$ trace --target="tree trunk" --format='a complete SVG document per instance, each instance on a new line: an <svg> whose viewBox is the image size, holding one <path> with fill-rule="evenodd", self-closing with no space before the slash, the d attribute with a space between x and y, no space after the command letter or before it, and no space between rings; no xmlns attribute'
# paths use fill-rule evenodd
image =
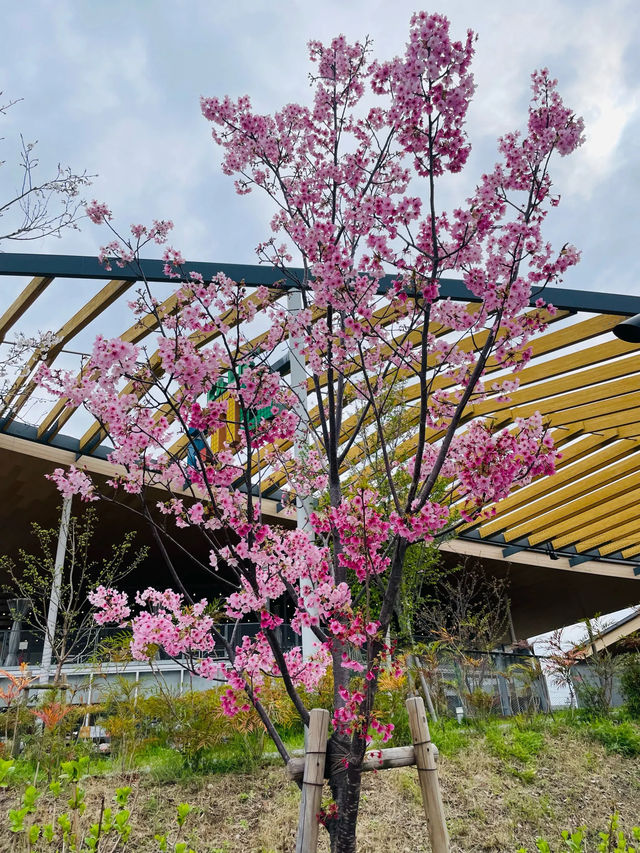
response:
<svg viewBox="0 0 640 853"><path fill-rule="evenodd" d="M352 742L347 736L333 734L329 740L327 754L327 764L329 772L329 783L337 809L337 818L327 821L327 827L330 837L331 853L356 853L356 832L361 790L362 762L366 747L363 740L362 754L355 757L351 752ZM349 763L345 766L348 757Z"/></svg>

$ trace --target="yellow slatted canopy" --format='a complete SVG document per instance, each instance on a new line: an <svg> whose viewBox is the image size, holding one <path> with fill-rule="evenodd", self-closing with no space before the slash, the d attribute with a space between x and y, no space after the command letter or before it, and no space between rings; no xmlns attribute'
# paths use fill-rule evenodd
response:
<svg viewBox="0 0 640 853"><path fill-rule="evenodd" d="M475 418L489 418L496 428L511 428L516 419L540 412L562 451L555 475L519 488L493 508L495 514L459 530L460 541L494 546L505 555L522 552L568 559L568 566L621 564L640 572L640 443L640 348L616 339L611 331L622 318L640 312L640 298L556 289L547 298L561 309L544 332L532 341L530 362L518 374L519 388L505 401L492 390L492 382L510 378L495 361L488 363L487 396L473 399L465 410L461 430ZM143 261L139 269L125 269L113 279L90 257L0 255L0 275L21 279L17 298L4 300L0 289L0 343L22 322L36 316L41 296L66 280L76 289L102 281L100 290L69 318L64 318L64 299L59 304L60 315L39 320L31 326L58 329L56 345L43 357L53 367L69 343L82 332L118 333L101 327L105 311L144 278L160 291L158 314L168 316L175 310L174 283L164 276L161 261ZM98 443L105 437L99 423L84 421L75 436L62 433L76 422L75 410L61 400L43 411L36 425L20 425L20 414L37 389L33 374L41 354L36 354L5 395L0 434L17 435L48 447L75 448L77 453L104 459L108 451ZM271 287L274 301L284 296L280 273L259 267L213 264L186 264L209 279L220 270L236 281ZM397 375L406 379L402 400L406 410L406 431L396 449L396 459L407 459L415 452L420 388L409 372L400 370ZM278 502L286 478L284 470L272 464L261 472L262 493ZM137 344L157 331L157 317L150 313L119 334L122 339ZM346 455L344 472L365 465L371 439L369 432L366 441L354 441ZM459 281L442 282L442 293L474 310L474 301ZM397 318L393 308L384 303L373 319L382 326L393 324ZM346 410L341 441L349 441L359 414ZM481 346L485 338L482 333L456 341L467 352ZM323 400L310 396L310 421L318 428ZM456 384L451 378L436 375L431 388L446 391ZM414 347L420 345L423 329L411 329L409 339ZM436 336L450 335L450 330L432 324L429 331ZM436 444L442 438L442 430L428 430L428 440ZM185 439L178 439L170 451L179 454L186 451ZM214 331L196 342L200 347L217 337ZM222 318L232 328L240 319L230 314ZM366 429L371 431L373 420L369 413L364 419ZM250 346L259 346L263 333L252 339ZM320 377L321 396L326 386L326 377ZM352 388L346 392L349 405L354 398ZM152 351L151 360L159 366L159 356ZM282 441L280 450L287 451L291 443ZM315 310L313 319L319 319L323 312Z"/></svg>

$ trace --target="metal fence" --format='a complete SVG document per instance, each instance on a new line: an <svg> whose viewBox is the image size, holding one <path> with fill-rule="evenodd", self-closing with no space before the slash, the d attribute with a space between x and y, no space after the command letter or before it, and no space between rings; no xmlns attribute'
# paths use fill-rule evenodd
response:
<svg viewBox="0 0 640 853"><path fill-rule="evenodd" d="M471 651L460 656L441 652L435 657L414 656L416 675L424 691L428 690L434 706L441 714L475 717L491 714L506 716L523 713L548 712L552 706L541 660L534 655L504 651L486 653Z"/></svg>
<svg viewBox="0 0 640 853"><path fill-rule="evenodd" d="M568 704L566 698L560 699L545 675L545 658L528 653L505 650L487 653L472 651L457 656L441 651L435 656L413 656L410 675L423 692L427 690L437 712L446 716L463 715L470 718L492 714L506 716L524 713L546 712ZM63 677L72 687L78 702L97 701L109 682L116 678L131 680L150 689L158 677L173 691L181 693L187 689L203 690L211 687L211 681L190 675L181 663L160 654L154 662L155 675L146 663L109 658L109 654L100 653L101 644L119 632L112 629L99 629L88 645L87 653L63 666ZM27 664L32 673L37 675L42 653L42 645L33 634L26 631L22 633L18 663ZM259 623L225 623L217 626L227 642L240 646L245 636L253 637L260 629ZM277 628L283 646L286 650L300 643L299 638L288 624ZM594 677L588 663L576 666L575 681L588 682ZM7 649L9 631L0 632L0 663L4 665ZM614 707L623 703L617 680L611 693L611 703ZM0 692L5 685L7 678L0 674ZM226 659L222 647L219 651L219 661ZM17 667L6 667L8 672L15 672Z"/></svg>
<svg viewBox="0 0 640 853"><path fill-rule="evenodd" d="M69 659L69 664L84 665L92 661L108 662L107 642L117 637L124 637L126 633L123 629L113 628L96 628L83 644L79 654ZM27 629L22 629L17 654L17 665L24 664L35 668L41 663L43 646L42 638ZM260 624L256 623L222 623L215 626L226 641L236 646L241 644L245 636L254 637L260 629ZM300 642L290 625L284 624L274 630L286 651ZM8 666L7 657L9 649L9 630L0 630L0 668ZM221 660L226 656L223 647L218 646L215 653ZM159 657L163 660L168 658L161 653Z"/></svg>

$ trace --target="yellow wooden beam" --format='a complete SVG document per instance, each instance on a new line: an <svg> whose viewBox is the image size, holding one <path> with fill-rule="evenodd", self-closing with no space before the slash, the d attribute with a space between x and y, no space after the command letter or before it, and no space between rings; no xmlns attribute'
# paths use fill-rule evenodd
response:
<svg viewBox="0 0 640 853"><path fill-rule="evenodd" d="M467 335L457 343L457 348L463 352L469 352L474 349L480 349L484 344L488 336L488 330L483 330L473 335ZM421 397L423 388L421 383L413 383L402 390L403 406ZM431 390L445 390L456 386L456 381L445 377L437 376L427 382ZM351 430L358 421L358 415L354 414L345 421L341 433L341 441L345 440L350 436ZM501 368L493 358L489 358L487 365L487 375ZM470 416L475 413L474 404L468 406L464 421L468 420ZM568 311L560 316L546 318L550 322L555 322L567 316ZM438 366L432 356L427 364L431 370ZM552 350L555 344L547 339L545 351ZM445 334L451 330L443 328L439 334ZM374 417L370 415L367 423L371 423ZM544 337L550 338L557 333L552 333ZM534 343L539 344L542 339L537 339ZM313 414L317 413L318 409L314 409ZM407 425L412 425L410 420ZM385 350L385 355L389 354Z"/></svg>
<svg viewBox="0 0 640 853"><path fill-rule="evenodd" d="M60 328L56 334L56 342L50 349L44 359L45 364L50 365L65 346L70 341L135 283L131 281L113 280L106 285L96 294ZM6 423L12 421L31 395L37 386L34 380L26 381L41 360L41 353L36 352L30 358L23 373L14 383L5 398Z"/></svg>
<svg viewBox="0 0 640 853"><path fill-rule="evenodd" d="M611 507L612 502L608 502L597 509L601 512L601 517L594 520L582 517L582 521L578 520L575 526L571 531L553 539L552 544L555 549L560 549L580 541L586 536L593 536L603 531L608 531L633 519L640 529L640 504L635 501L629 501L631 506L624 507L624 502L619 506Z"/></svg>
<svg viewBox="0 0 640 853"><path fill-rule="evenodd" d="M614 344L625 342L615 341L594 348L581 351L568 358L565 356L523 369L517 374L522 390L511 395L510 401L498 404L492 399L469 405L465 420L472 416L491 414L519 403L558 393L562 390L576 387L572 380L558 380L557 384L549 383L545 392L541 391L542 386L538 384L535 388L522 388L530 383L538 383L540 378L545 376L549 377L561 372L572 369L576 366L584 366L606 358L611 358L612 353L626 352L631 345L625 344L622 350ZM422 383L415 383L403 389L403 405L419 398L422 392ZM341 440L349 436L359 417L355 413L344 422ZM448 380L437 378L433 383L433 390L445 389L456 384ZM468 337L464 343L482 345L486 339L486 332L481 339ZM489 363L488 374L496 369L495 362ZM614 375L619 375L629 373L620 367ZM429 363L430 369L436 365L432 359ZM514 379L515 375L511 374L506 379ZM471 347L461 346L465 352ZM640 371L640 355L637 360Z"/></svg>
<svg viewBox="0 0 640 853"><path fill-rule="evenodd" d="M640 405L640 380L640 373L635 373L613 381L593 385L568 393L542 399L526 405L511 407L515 417L528 418L536 412L556 418L561 416L566 419L553 423L567 423L587 418L635 407Z"/></svg>
<svg viewBox="0 0 640 853"><path fill-rule="evenodd" d="M102 440L104 433L99 423L95 422L85 432L80 440L80 450L84 450L90 445ZM199 349L222 335L221 331L216 328L206 333L194 333L188 337ZM223 324L234 329L241 321L241 312L234 308L221 315L220 319ZM157 349L149 359L148 365L157 377L163 374L159 351ZM124 395L134 393L135 389L135 383L130 381L120 393ZM258 293L254 292L243 301L244 305L258 302ZM270 290L269 297L272 302L282 297L282 293ZM255 345L265 337L266 333L263 333L251 342ZM144 392L137 392L141 398Z"/></svg>
<svg viewBox="0 0 640 853"><path fill-rule="evenodd" d="M616 490L616 484L607 487L597 493L593 501L575 512L569 512L564 518L552 523L543 531L535 536L536 543L551 539L554 543L557 537L563 537L579 535L583 529L603 518L608 518L640 502L640 492L633 483L626 480L620 480L622 492L618 494Z"/></svg>
<svg viewBox="0 0 640 853"><path fill-rule="evenodd" d="M489 535L545 511L551 507L577 496L583 488L582 477L597 468L597 474L592 475L596 480L603 466L609 465L617 459L635 455L640 445L627 439L623 442L605 446L603 450L596 453L591 453L570 468L551 477L542 479L537 490L540 495L539 500L531 501L535 494L531 486L513 495L520 504L526 504L519 510L512 512L516 502L510 496L500 503L497 517L481 527L481 534ZM557 488L570 480L575 480L575 484L564 489ZM603 477L608 476L609 468L602 472ZM627 466L640 465L632 460Z"/></svg>
<svg viewBox="0 0 640 853"><path fill-rule="evenodd" d="M589 391L579 390L555 397L556 404L566 406L568 410L577 408L577 404L593 397L615 395L632 388L640 388L640 377L629 377L625 374L631 366L617 364L614 368L604 365L597 371L592 371L587 375L583 374L581 378L598 382L608 376L624 376L618 382L597 386ZM575 353L568 361L563 358L526 368L521 372L521 380L532 383L545 375L545 371L561 370L565 362L568 369L591 361L581 353ZM575 326L569 340L575 341L576 337L597 335L610 329L617 319L612 315L594 317ZM592 363L631 351L629 345L619 346L614 340L593 347ZM556 393L564 387L576 387L573 378L566 382L562 379L551 383L540 383L547 386L545 391L540 391L536 388L527 388L520 393L520 399L532 398L536 399L550 393ZM496 428L507 423L516 417L529 416L542 406L532 406L497 411L495 420ZM575 426L579 419L574 412L563 410L562 414L554 413L550 421L553 426ZM463 419L463 424L478 413L491 415L496 405L488 402L469 406ZM536 340L535 345L554 335L555 343L546 342L545 352L553 351L555 347L565 343L567 330L563 329ZM398 459L407 458L416 447L416 437L408 439L397 448ZM355 464L365 456L365 449L356 445L350 452L345 463L345 469ZM614 435L611 431L608 435L592 437L586 441L594 447L613 439ZM283 483L284 472L275 472L267 478L268 487ZM540 491L548 491L556 487L552 482L554 478L542 478ZM357 416L353 415L345 423L343 441L357 421ZM406 395L410 401L418 395L420 389L417 384L405 390ZM640 370L640 358L624 359ZM408 428L417 422L417 417L409 415L406 420ZM429 440L436 441L441 431L430 431ZM612 454L612 460L628 451L618 450ZM550 408L551 401L544 400L542 407ZM437 383L438 387L447 387L447 382ZM576 336L575 329L582 326L581 332ZM588 407L591 414L598 410ZM520 497L519 503L527 499ZM585 470L590 470L588 462Z"/></svg>
<svg viewBox="0 0 640 853"><path fill-rule="evenodd" d="M346 418L342 425L339 440L341 444L348 439L359 420L359 414L355 413ZM281 484L286 477L285 471L279 470L268 476L262 486L266 489ZM419 345L423 337L423 329L419 327L406 335L397 336L396 343L407 338L415 347ZM465 338L456 345L464 351L470 351L479 339L486 340L486 330L474 338L470 337ZM421 385L417 383L403 390L404 405L420 396ZM437 337L446 335L452 330L439 324L434 323L429 325L429 332ZM309 410L309 422L316 427L320 427L320 407L317 405ZM433 382L433 388L445 388L454 386L452 380L437 378ZM293 440L282 440L277 443L277 447L280 452L285 452L293 446ZM400 369L397 373L397 383L411 375L409 371ZM326 373L319 377L320 388L325 388L329 380ZM382 358L389 356L393 348L387 344L382 351ZM365 426L371 424L375 416L370 412L363 422ZM308 382L308 392L316 392L315 385L311 378ZM256 462L251 473L257 473L263 466ZM355 365L353 369L346 374L347 378L359 372ZM347 392L345 396L345 404L351 401L354 395ZM353 450L347 464L351 464L355 458L356 450ZM434 368L436 363L432 355L429 361L429 367ZM472 303L465 306L468 311L474 307Z"/></svg>
<svg viewBox="0 0 640 853"><path fill-rule="evenodd" d="M488 334L485 329L474 336L468 335L456 343L459 348L468 352L476 346L482 346ZM384 306L375 313L372 321L377 325L387 325L397 317L397 312L389 310L389 306ZM397 336L396 342L408 339L416 346L420 344L423 334L421 327ZM345 420L341 431L340 442L346 441L358 420L358 415L353 415ZM282 483L286 475L282 470L271 473L262 485L265 489ZM178 455L184 451L188 443L187 437L181 436L172 446L168 452ZM448 334L452 329L435 323L430 325L429 331L437 337ZM310 422L317 427L320 422L320 407L316 406L309 411ZM588 336L600 333L603 323L591 324L582 333ZM570 312L560 311L553 317L546 315L546 320L551 324L567 317ZM452 380L438 378L434 387L443 388L451 387L455 384ZM284 452L292 447L292 441L284 440L277 443L278 451ZM419 397L419 383L412 387L412 392L403 391L406 401L409 401L411 393ZM315 384L311 377L306 385L309 393L315 393ZM319 377L320 388L326 387L328 375L324 374ZM412 374L408 371L399 370L398 375L405 379ZM256 462L251 473L256 473L265 466ZM499 369L496 364L490 360L488 371ZM392 349L387 345L383 351L383 355L389 355ZM465 306L467 311L475 310L473 303ZM357 451L353 450L348 462L351 464ZM358 373L358 368L355 366L347 376ZM430 366L435 367L437 363L432 359ZM347 391L345 403L351 399ZM552 349L554 344L550 343L546 346ZM371 422L371 415L366 423ZM539 341L534 342L539 345Z"/></svg>
<svg viewBox="0 0 640 853"><path fill-rule="evenodd" d="M623 408L618 411L613 411L609 414L600 412L596 417L586 418L582 421L584 430L589 432L604 431L610 429L615 429L621 438L638 438L640 435L640 424L638 421L638 412L632 405L627 408Z"/></svg>
<svg viewBox="0 0 640 853"><path fill-rule="evenodd" d="M633 438L637 439L640 435L640 423L635 424L624 424L615 428L621 438Z"/></svg>
<svg viewBox="0 0 640 853"><path fill-rule="evenodd" d="M640 544L640 529L637 518L635 518L625 523L620 523L604 531L591 535L579 540L576 544L576 548L579 552L591 550L597 548L604 554L603 548L608 547L606 543L615 542L626 536L631 535L635 536L636 541ZM619 550L618 548L613 548L612 551Z"/></svg>
<svg viewBox="0 0 640 853"><path fill-rule="evenodd" d="M580 402L587 402L591 399L599 399L600 388L592 387L622 377L626 379L640 371L640 355L609 361L593 369L593 365L608 357L610 352L617 349L611 341L606 344L589 348L526 368L517 375L520 387L509 395L509 400L500 403L493 397L476 404L473 411L477 416L495 412L505 408L517 408L537 400L536 409L542 413L562 408L577 404L572 402L564 402L571 392L577 395L584 394ZM589 370L575 371L577 365L581 367L590 366ZM539 381L544 378L552 381ZM613 389L611 393L620 393ZM560 374L564 374L555 379Z"/></svg>
<svg viewBox="0 0 640 853"><path fill-rule="evenodd" d="M622 554L623 558L628 559L637 555L640 554L640 544L636 545L631 546L633 547L623 549Z"/></svg>
<svg viewBox="0 0 640 853"><path fill-rule="evenodd" d="M533 358L569 347L573 347L578 343L588 340L611 331L620 321L619 315L599 314L580 321L570 324L561 329L548 330L543 334L533 339L530 345ZM549 322L553 323L566 318L571 313L566 311L559 311Z"/></svg>
<svg viewBox="0 0 640 853"><path fill-rule="evenodd" d="M636 443L617 442L605 444L601 449L589 454L563 469L551 477L547 477L517 492L500 502L497 517L480 526L481 536L488 536L537 516L582 494L585 489L597 488L600 476L608 476L608 466L615 462L624 467L627 473L636 466L640 467L640 457L636 458L634 454L639 450ZM621 473L617 467L615 473Z"/></svg>
<svg viewBox="0 0 640 853"><path fill-rule="evenodd" d="M501 530L523 522L527 519L578 496L581 492L583 480L590 473L593 480L598 478L605 467L640 450L638 443L625 440L606 444L600 449L579 458L550 477L545 477L506 498L497 505L497 516L479 527L482 536L492 535ZM636 461L630 461L629 466L640 465L640 456ZM607 436L611 441L611 432Z"/></svg>
<svg viewBox="0 0 640 853"><path fill-rule="evenodd" d="M534 539L544 541L555 534L554 527L569 516L574 515L589 509L597 503L618 496L620 489L635 488L640 482L640 460L630 456L607 468L605 472L599 471L572 485L559 490L538 503L537 512L529 513L529 507L525 508L525 520L504 530L504 537L508 542L526 536L532 544ZM535 536L539 531L542 536Z"/></svg>
<svg viewBox="0 0 640 853"><path fill-rule="evenodd" d="M640 532L636 531L634 534L622 537L618 539L600 547L599 550L601 556L609 556L607 555L623 550L621 549L639 545Z"/></svg>
<svg viewBox="0 0 640 853"><path fill-rule="evenodd" d="M175 313L177 305L177 298L174 293L159 305L156 312L146 314L119 336L121 340L134 344L138 343L156 329L158 325L158 318L162 319ZM60 398L40 422L38 426L37 437L40 438L55 425L55 429L48 436L49 440L55 435L76 411L76 407L68 406L68 398ZM77 380L82 376L78 373Z"/></svg>
<svg viewBox="0 0 640 853"><path fill-rule="evenodd" d="M55 278L51 276L39 276L32 279L31 281L22 291L0 318L0 342L4 340L7 333L51 283Z"/></svg>
<svg viewBox="0 0 640 853"><path fill-rule="evenodd" d="M393 322L398 316L398 309L386 304L372 315L372 322L384 326ZM187 436L181 435L167 451L173 456L178 456L185 451L189 443ZM89 442L96 439L99 434L104 435L98 424L93 424L81 439L81 447L86 447ZM258 349L269 335L268 331L260 334L247 343L244 349L248 352ZM191 337L199 348L219 336L219 331L202 335L195 335ZM224 315L223 321L226 325L235 326L238 322L237 312L233 310ZM316 322L327 314L325 309L314 306L312 310L312 323ZM173 419L173 411L171 406L166 406L157 414L168 418L171 423ZM159 360L156 353L151 359L151 366L155 373L159 364ZM276 301L283 294L273 291L270 295L272 301ZM134 386L130 383L121 393L131 393ZM257 295L253 294L247 298L255 300Z"/></svg>
<svg viewBox="0 0 640 853"><path fill-rule="evenodd" d="M533 341L531 347L535 355L546 354L564 346L568 338L566 328L548 333ZM606 323L600 316L575 325L573 339L584 339L601 333L603 329L611 326L612 320L607 316ZM465 352L483 347L489 333L484 330L473 336L467 336L458 343L458 348ZM417 437L406 440L397 450L397 457L401 459L409 458L417 443ZM415 383L404 390L403 394L407 402L418 398L422 392L421 384ZM455 387L456 381L439 377L432 384L433 390L444 390ZM511 413L507 410L496 415L494 422L496 426L508 423L511 418ZM475 416L475 406L479 404L472 403L467 408L460 425L462 425ZM487 376L501 369L493 357L488 360L486 371ZM341 441L348 437L350 427L357 422L357 416L351 416L346 423L349 428L343 431ZM556 322L568 316L568 312L559 312L556 316L547 318L550 323ZM430 432L430 441L436 441L441 434L441 430L435 430ZM348 463L352 463L363 456L354 449ZM416 417L406 419L408 427L417 422Z"/></svg>
<svg viewBox="0 0 640 853"><path fill-rule="evenodd" d="M571 335L564 329L549 332L532 342L532 350L538 355L547 354L565 345L569 339L573 341L590 338L610 329L616 318L612 315L600 315L573 326ZM458 342L458 347L465 352L482 347L488 335L488 331L484 330L473 336L467 336ZM402 460L408 458L415 449L418 437L413 436L400 444L396 449L396 458ZM356 443L349 453L342 468L347 469L362 459L366 454L365 448ZM420 396L422 388L418 382L403 389L404 405ZM341 443L347 439L358 421L358 415L354 414L345 420L340 438ZM285 473L281 470L272 473L266 480L265 488L281 485L285 478ZM433 391L455 387L455 381L438 376L432 383ZM497 414L494 420L496 428L511 421L511 412L507 410ZM417 423L420 412L416 410L407 416L407 430ZM475 415L475 404L468 406L461 422L462 425ZM487 375L501 368L492 357L487 364ZM441 436L442 430L430 430L427 441L436 441ZM319 414L318 406L310 412L310 421L316 425ZM568 312L560 313L553 318L547 317L550 323L556 322L568 316ZM370 414L366 421L367 425L372 422L374 416ZM283 451L291 446L290 441L281 447ZM537 379L536 374L530 373L531 380ZM599 357L606 357L605 353L600 353ZM434 367L434 362L430 362L430 367ZM523 372L532 368L526 368Z"/></svg>

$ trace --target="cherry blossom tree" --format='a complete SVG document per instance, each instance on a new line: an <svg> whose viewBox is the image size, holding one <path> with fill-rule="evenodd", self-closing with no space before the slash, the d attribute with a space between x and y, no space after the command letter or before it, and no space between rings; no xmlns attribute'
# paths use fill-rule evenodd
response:
<svg viewBox="0 0 640 853"><path fill-rule="evenodd" d="M266 674L278 676L304 724L310 717L302 697L332 665L334 689L333 731L328 746L327 770L334 803L325 821L335 853L354 851L363 758L372 739L387 740L393 728L377 716L374 703L379 672L390 654L386 639L402 581L405 552L410 543L434 540L457 518L473 519L519 484L554 471L554 446L539 414L497 430L490 420L469 417L470 405L488 396L502 399L518 386L517 374L530 356L529 343L555 313L542 292L579 259L569 244L556 251L542 238L542 227L549 208L557 205L548 168L553 155L567 155L582 143L583 123L563 103L548 70L534 72L527 127L499 139L499 163L481 177L471 198L449 213L438 202L443 178L464 168L470 149L465 130L465 115L473 92L473 34L454 41L443 15L414 14L404 56L383 62L371 58L371 43L311 42L313 101L309 106L290 104L272 116L255 113L248 98L203 98L202 110L223 153L223 168L242 195L261 190L273 201L272 235L257 250L261 260L282 272L280 289L252 289L221 274L206 282L166 242L171 222L134 226L128 238L118 231L107 205L90 204L88 215L114 232L101 254L106 264L138 266L139 255L150 242L165 244L166 271L178 285L174 295L161 303L145 282L133 307L140 319L157 327L156 351L100 336L80 376L41 369L41 381L73 405L83 405L98 419L114 446L111 458L120 471L103 490L81 469L57 470L53 476L62 492L93 500L136 496L135 512L149 523L174 577L174 590L144 590L131 602L118 590L99 588L92 596L99 622L127 623L133 628L132 653L142 660L159 646L201 676L226 678L225 712L254 706L285 761L289 754L259 697ZM230 583L225 605L230 620L255 619L262 626L256 637L230 642L218 631L206 601L194 601L166 546L181 548L178 527L197 529L211 560L188 554L221 584ZM278 483L306 509L321 497L310 516L312 531L267 525L262 518L260 488ZM279 641L280 601L288 600L294 630L314 632L314 654L284 650ZM392 510L386 511L358 462L371 441L376 441ZM407 410L406 440L389 455L384 425L401 389ZM290 340L307 379L297 384L271 367ZM462 279L470 294L468 305L440 298L440 280L448 274ZM221 665L213 655L221 648L227 657ZM311 394L308 419L301 403Z"/></svg>

